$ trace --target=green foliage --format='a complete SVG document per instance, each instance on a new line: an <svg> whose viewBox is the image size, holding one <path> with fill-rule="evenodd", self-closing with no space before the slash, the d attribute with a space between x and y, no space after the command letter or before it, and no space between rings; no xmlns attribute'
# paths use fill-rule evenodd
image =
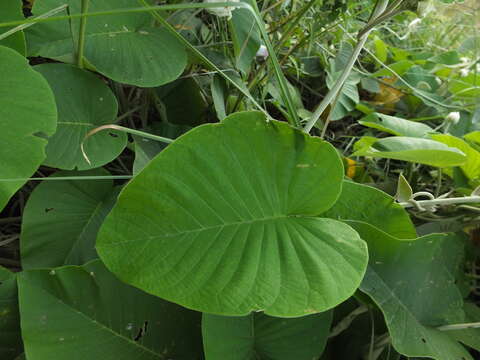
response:
<svg viewBox="0 0 480 360"><path fill-rule="evenodd" d="M102 125L114 123L118 108L117 102L111 90L97 77L91 73L66 64L43 64L33 68L45 77L54 93L58 112L57 130L54 135L50 137L46 149L46 157L44 164L51 167L68 170L76 169L83 170L99 167L115 159L122 151L126 144L126 134L111 130L107 132L103 132L84 140L88 132ZM84 150L88 157L88 161L83 155L80 146L84 142ZM65 139L70 139L66 143ZM73 82L76 86L72 87Z"/></svg>
<svg viewBox="0 0 480 360"><path fill-rule="evenodd" d="M53 94L44 78L30 67L26 59L13 50L0 45L0 65L3 73L1 81L0 96L0 117L2 121L2 129L0 137L0 150L2 155L0 161L0 179L21 179L30 177L37 169L45 158L45 147L47 143L45 137L54 134L56 127L56 109ZM4 207L12 195L24 184L27 180L0 182L0 210ZM30 103L25 107L25 101Z"/></svg>
<svg viewBox="0 0 480 360"><path fill-rule="evenodd" d="M246 315L252 311L263 310L266 314L288 317L326 311L351 296L363 276L367 255L363 241L347 226L335 220L314 218L330 208L340 193L343 166L335 150L327 143L294 130L286 124L274 121L266 122L261 113L240 113L229 117L220 124L199 126L177 140L151 162L122 192L117 204L103 225L97 243L99 254L109 268L123 280L153 294L196 310L225 315ZM247 131L251 132L248 138L236 136ZM156 209L155 213L145 212L146 208Z"/></svg>
<svg viewBox="0 0 480 360"><path fill-rule="evenodd" d="M406 1L339 0L270 2L247 0L214 9L214 1L196 2L129 0L45 0L27 1L13 0L0 3L0 360L98 359L247 360L401 360L417 358L440 360L474 360L480 350L480 279L479 275L480 143L478 4L474 1Z"/></svg>
<svg viewBox="0 0 480 360"><path fill-rule="evenodd" d="M84 172L59 172L51 176L56 178L75 176L79 176L79 180L65 181L55 181L42 183L33 191L25 208L22 224L21 243L22 265L24 269L55 267L65 265L81 265L90 260L97 258L95 247L96 235L101 224L115 202L118 191L114 189L112 180L82 180L80 176L104 176L110 174L103 169Z"/></svg>
<svg viewBox="0 0 480 360"><path fill-rule="evenodd" d="M332 318L332 311L311 315L305 317L288 319L271 317L262 313L256 313L243 317L229 317L207 314L203 314L202 325L202 330L205 353L206 358L213 360L227 359L272 359L287 360L291 359L308 360L318 357L324 350L328 336Z"/></svg>
<svg viewBox="0 0 480 360"><path fill-rule="evenodd" d="M125 285L113 277L98 260L80 267L69 266L47 270L30 270L22 273L18 280L20 310L22 314L22 334L27 358L36 359L50 359L55 348L55 358L61 360L74 358L87 350L92 357L97 353L105 359L157 359L165 357L180 359L198 359L200 320L199 315Z"/></svg>

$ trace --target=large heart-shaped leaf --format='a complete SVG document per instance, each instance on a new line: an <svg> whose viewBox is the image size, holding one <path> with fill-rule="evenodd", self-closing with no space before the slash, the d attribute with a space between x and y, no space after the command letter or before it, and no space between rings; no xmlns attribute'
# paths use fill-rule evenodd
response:
<svg viewBox="0 0 480 360"><path fill-rule="evenodd" d="M32 193L25 207L22 222L21 244L22 264L24 269L52 267L64 265L81 265L97 257L95 246L96 235L103 221L115 202L118 191L113 191L113 180L80 180L46 181L37 186ZM93 171L79 172L57 172L53 177L76 176L101 176L110 175L107 171L98 169Z"/></svg>
<svg viewBox="0 0 480 360"><path fill-rule="evenodd" d="M144 293L119 281L98 260L81 267L70 266L49 270L30 270L18 275L19 298L21 317L22 336L24 340L26 357L30 360L55 360L85 359L128 360L138 359L147 360L172 359L187 360L199 359L201 351L200 318L198 314Z"/></svg>
<svg viewBox="0 0 480 360"><path fill-rule="evenodd" d="M309 360L316 359L322 354L328 338L332 317L332 311L296 318L288 319L271 317L262 313L254 313L244 317L229 317L207 314L203 314L202 325L202 331L205 355L207 360L252 360L259 359L282 360Z"/></svg>
<svg viewBox="0 0 480 360"><path fill-rule="evenodd" d="M89 17L87 22L85 46L85 58L97 71L110 78L119 82L146 87L158 86L172 81L179 77L188 62L186 52L177 39L163 29L153 26L153 21L151 15L147 13L126 13L100 17ZM79 26L80 20L74 19L70 28L68 21L59 21L52 23L38 24L28 29L27 33L27 43L29 47L29 55L39 55L66 61L72 61L79 33ZM74 0L44 0L35 2L33 10L34 14L41 14L67 3L70 14L77 14L81 12L81 2ZM90 2L89 12L116 10L123 8L138 8L139 4L137 0L97 0Z"/></svg>
<svg viewBox="0 0 480 360"><path fill-rule="evenodd" d="M360 289L371 297L383 312L393 345L398 352L410 357L427 357L439 360L463 360L472 359L465 348L447 334L436 327L452 322L463 322L463 298L455 283L455 276L458 265L457 261L463 250L463 245L456 237L443 234L428 235L413 241L405 241L399 240L366 223L347 221L351 226L355 228L368 243L370 259L368 268Z"/></svg>
<svg viewBox="0 0 480 360"><path fill-rule="evenodd" d="M336 151L330 144L276 121L267 122L261 113L247 112L228 117L220 124L209 124L198 127L177 139L148 164L123 190L116 205L101 228L97 243L97 251L108 267L124 281L156 295L194 309L221 315L245 315L254 310L264 310L267 314L288 317L325 311L351 296L363 276L367 258L365 244L350 227L338 221L314 217L332 206L340 193L344 167Z"/></svg>
<svg viewBox="0 0 480 360"><path fill-rule="evenodd" d="M359 148L352 156L367 156L407 161L439 167L445 167L461 165L465 163L467 159L463 152L454 147L450 147L442 143L428 139L415 138L409 137L398 136L396 137L390 137L377 140L368 141L367 146Z"/></svg>
<svg viewBox="0 0 480 360"><path fill-rule="evenodd" d="M45 153L44 149L47 142L43 137L52 135L56 128L56 109L54 97L45 79L28 65L28 60L10 48L0 46L0 120L3 128L0 134L0 179L21 179L30 177L37 169L45 158ZM0 209L2 209L13 194L24 184L26 180L0 181Z"/></svg>
<svg viewBox="0 0 480 360"><path fill-rule="evenodd" d="M399 204L395 203L394 198L384 192L373 187L348 181L344 181L341 194L335 205L326 212L322 216L328 217L339 220L354 220L366 222L379 228L390 235L403 239L411 239L417 237L415 228L408 214Z"/></svg>
<svg viewBox="0 0 480 360"><path fill-rule="evenodd" d="M112 92L102 80L93 74L70 65L57 63L40 65L33 68L46 78L54 93L58 110L58 127L56 133L49 140L46 149L47 157L43 163L52 167L69 170L75 169L84 170L99 167L113 160L122 152L126 145L127 138L125 133L113 130L100 132L90 137L84 141L86 134L93 129L102 125L114 123L117 115L118 107L117 101ZM84 142L84 149L89 159L90 163L84 158L81 149L82 142Z"/></svg>
<svg viewBox="0 0 480 360"><path fill-rule="evenodd" d="M4 268L0 266L0 359L5 360L12 360L23 351L23 346L20 333L20 321L18 309L18 301L17 290L16 275Z"/></svg>

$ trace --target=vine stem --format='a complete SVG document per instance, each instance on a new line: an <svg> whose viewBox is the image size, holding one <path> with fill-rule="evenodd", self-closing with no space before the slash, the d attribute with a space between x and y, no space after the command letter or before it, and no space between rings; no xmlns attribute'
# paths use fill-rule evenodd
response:
<svg viewBox="0 0 480 360"><path fill-rule="evenodd" d="M438 330L443 331L451 331L469 329L480 328L480 322L473 322L475 323L470 323L456 324L446 325L438 327L437 328Z"/></svg>
<svg viewBox="0 0 480 360"><path fill-rule="evenodd" d="M322 101L318 106L305 126L303 130L306 134L310 132L328 106L337 96L351 72L372 30L371 24L384 13L388 5L388 0L379 0L372 13L371 18L365 28L360 31L358 40L353 52L341 75ZM326 133L326 123L324 127ZM366 27L369 29L365 31Z"/></svg>
<svg viewBox="0 0 480 360"><path fill-rule="evenodd" d="M19 31L21 31L30 27L36 23L34 22L30 22L32 23L27 23L21 24L1 34L0 35L0 40L2 40L15 33ZM35 20L44 19L52 16L68 8L68 4L64 4L36 17L32 19Z"/></svg>
<svg viewBox="0 0 480 360"><path fill-rule="evenodd" d="M80 146L82 154L85 159L87 163L91 164L90 160L87 155L84 148L84 144L87 139L93 135L101 131L111 129L116 130L150 139L161 142L169 144L175 140L168 138L164 137L137 130L113 124L108 124L110 125L105 125L95 128L86 134Z"/></svg>
<svg viewBox="0 0 480 360"><path fill-rule="evenodd" d="M86 29L87 17L85 16L81 18L80 23L79 34L77 54L77 64L80 69L84 68L84 63L83 59L84 55L85 37ZM88 12L89 2L91 0L81 0L81 14L84 14Z"/></svg>
<svg viewBox="0 0 480 360"><path fill-rule="evenodd" d="M446 205L462 204L471 203L480 203L480 196L470 196L468 197L460 197L440 199L424 200L415 201L415 203L411 202L402 202L398 203L405 208L415 207L416 204L421 206Z"/></svg>

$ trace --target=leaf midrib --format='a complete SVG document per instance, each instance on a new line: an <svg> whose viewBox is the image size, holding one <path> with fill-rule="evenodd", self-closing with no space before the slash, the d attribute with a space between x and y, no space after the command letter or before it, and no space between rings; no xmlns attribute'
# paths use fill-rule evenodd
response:
<svg viewBox="0 0 480 360"><path fill-rule="evenodd" d="M243 221L232 222L216 225L204 227L197 228L180 232L172 233L164 233L160 235L140 238L122 241L115 241L114 245L148 240L153 240L161 238L177 237L183 235L191 233L196 233L211 230L217 229L221 229L230 226L235 226L248 225L261 222L281 220L292 218L299 218L320 219L312 215L295 215L290 215L274 216L254 219ZM97 247L104 247L107 245L99 244L97 242Z"/></svg>

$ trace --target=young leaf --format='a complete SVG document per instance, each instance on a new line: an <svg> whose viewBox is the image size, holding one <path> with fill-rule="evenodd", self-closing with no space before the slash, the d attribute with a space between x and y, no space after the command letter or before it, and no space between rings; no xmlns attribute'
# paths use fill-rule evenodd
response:
<svg viewBox="0 0 480 360"><path fill-rule="evenodd" d="M458 255L463 253L463 245L454 235L436 234L424 236L413 241L403 241L392 237L380 230L365 223L349 221L350 225L355 228L368 243L370 257L367 272L360 289L371 297L383 312L394 348L400 353L409 357L427 357L439 360L473 360L466 349L445 332L436 329L436 327L453 322L463 322L464 317L462 296L455 283Z"/></svg>
<svg viewBox="0 0 480 360"><path fill-rule="evenodd" d="M203 314L202 325L202 331L205 355L207 360L252 360L259 359L292 360L307 360L316 359L322 354L328 338L332 317L332 311L296 318L287 319L271 317L262 313L253 313L244 317L229 317L207 314Z"/></svg>
<svg viewBox="0 0 480 360"><path fill-rule="evenodd" d="M364 243L351 228L336 220L315 218L334 204L340 194L343 166L339 155L330 144L294 129L287 124L275 121L267 122L260 112L244 112L227 117L222 123L202 125L182 136L164 150L140 173L123 190L116 205L102 227L97 240L97 251L108 267L123 280L148 292L190 308L221 315L247 315L253 310L263 310L269 315L289 317L321 312L331 308L351 296L363 276L367 255Z"/></svg>
<svg viewBox="0 0 480 360"><path fill-rule="evenodd" d="M118 192L113 189L113 180L80 180L52 181L46 181L40 184L35 188L27 202L22 220L21 245L22 265L24 269L52 267L64 265L81 265L97 257L95 249L95 241L98 230L105 217L114 205ZM70 172L66 171L55 173L53 177L72 176L105 176L110 174L102 169L81 172Z"/></svg>
<svg viewBox="0 0 480 360"><path fill-rule="evenodd" d="M106 270L102 263L97 260L80 267L70 266L48 270L31 270L21 273L18 277L19 297L22 333L24 341L26 357L32 360L51 360L53 350L55 360L87 359L124 360L140 359L145 360L173 359L186 360L199 360L201 351L200 315L154 297L122 283Z"/></svg>
<svg viewBox="0 0 480 360"><path fill-rule="evenodd" d="M51 136L55 132L57 116L54 96L45 79L28 65L28 60L10 48L0 46L0 68L2 72L0 79L0 118L2 122L2 130L0 134L0 180L29 178L37 169L45 158L46 136ZM0 210L4 207L12 195L24 184L26 180L0 181Z"/></svg>
<svg viewBox="0 0 480 360"><path fill-rule="evenodd" d="M45 77L54 93L58 110L58 122L57 133L48 139L48 144L46 148L47 157L43 163L51 167L68 170L85 170L99 167L113 160L122 152L126 145L127 137L125 133L114 130L100 132L84 141L86 134L98 126L115 123L118 110L117 100L112 92L99 77L87 71L79 69L71 65L55 63L37 65L33 68ZM84 158L81 150L82 141L90 163Z"/></svg>
<svg viewBox="0 0 480 360"><path fill-rule="evenodd" d="M406 202L412 199L413 195L413 191L410 185L403 175L404 174L400 174L398 180L397 187L397 191L395 197L396 200L400 202Z"/></svg>
<svg viewBox="0 0 480 360"><path fill-rule="evenodd" d="M440 167L447 167L461 165L467 161L466 155L461 151L454 147L450 147L437 141L426 139L407 137L393 137L383 138L374 142L369 142L366 146L359 149L352 156L367 156L400 160Z"/></svg>

